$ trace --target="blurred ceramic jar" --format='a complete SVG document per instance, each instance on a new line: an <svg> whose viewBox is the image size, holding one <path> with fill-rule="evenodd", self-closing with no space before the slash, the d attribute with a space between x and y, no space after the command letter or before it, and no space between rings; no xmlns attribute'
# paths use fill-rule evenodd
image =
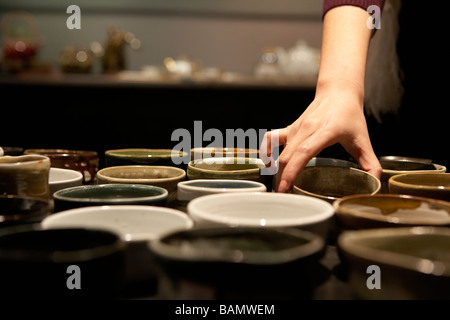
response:
<svg viewBox="0 0 450 320"><path fill-rule="evenodd" d="M50 158L42 155L23 155L21 156L6 156L0 157L0 194L7 195L15 195L42 199L49 202L50 191L49 184Z"/></svg>

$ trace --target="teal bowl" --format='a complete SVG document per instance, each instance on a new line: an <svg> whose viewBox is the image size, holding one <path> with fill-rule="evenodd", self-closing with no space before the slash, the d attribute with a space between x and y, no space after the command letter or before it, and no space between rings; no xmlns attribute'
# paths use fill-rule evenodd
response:
<svg viewBox="0 0 450 320"><path fill-rule="evenodd" d="M88 185L66 188L55 192L53 196L54 200L54 211L57 212L80 207L104 205L156 205L163 206L167 203L168 191L161 187L149 185L131 184L105 184L103 185Z"/></svg>

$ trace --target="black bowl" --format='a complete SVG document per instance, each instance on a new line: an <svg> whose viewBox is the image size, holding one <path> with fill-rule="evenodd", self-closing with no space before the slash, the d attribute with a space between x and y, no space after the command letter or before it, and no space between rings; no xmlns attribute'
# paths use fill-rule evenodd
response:
<svg viewBox="0 0 450 320"><path fill-rule="evenodd" d="M118 235L106 231L93 229L53 229L45 230L36 225L26 225L0 229L0 298L7 299L110 299L119 297L123 280L124 266L124 253L125 245Z"/></svg>

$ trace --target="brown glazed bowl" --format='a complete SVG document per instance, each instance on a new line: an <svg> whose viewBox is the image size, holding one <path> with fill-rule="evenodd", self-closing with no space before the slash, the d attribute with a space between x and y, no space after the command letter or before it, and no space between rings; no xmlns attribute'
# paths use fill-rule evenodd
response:
<svg viewBox="0 0 450 320"><path fill-rule="evenodd" d="M393 176L388 180L388 185L390 193L403 194L425 197L450 201L450 173L430 173L406 173Z"/></svg>
<svg viewBox="0 0 450 320"><path fill-rule="evenodd" d="M119 184L123 183L132 184L141 184L157 186L165 189L169 192L169 196L176 191L178 182L184 180L186 176L186 171L180 168L169 166L159 166L137 165L132 165L128 166L116 166L104 168L98 171L96 178L96 184Z"/></svg>
<svg viewBox="0 0 450 320"><path fill-rule="evenodd" d="M38 198L46 201L50 201L50 188L49 184L50 160L48 157L41 155L22 155L20 156L4 156L0 157L0 194L7 195L14 195L26 197Z"/></svg>
<svg viewBox="0 0 450 320"><path fill-rule="evenodd" d="M84 150L53 149L26 149L23 154L38 154L46 156L50 158L51 163L51 167L70 169L78 171L83 174L83 183L88 184L92 183L98 169L99 161L98 155L96 151Z"/></svg>
<svg viewBox="0 0 450 320"><path fill-rule="evenodd" d="M342 229L358 229L381 228L425 225L426 226L450 226L450 202L426 198L395 194L376 194L374 195L356 195L344 197L335 201L333 205L335 209L335 215L337 223Z"/></svg>
<svg viewBox="0 0 450 320"><path fill-rule="evenodd" d="M428 159L416 158L411 157L391 156L384 156L379 158L380 164L382 167L382 175L380 180L382 184L380 193L388 193L389 189L388 184L389 178L395 175L406 173L430 173L428 172L437 173L442 173L446 172L446 167L442 165L432 163L432 161Z"/></svg>
<svg viewBox="0 0 450 320"><path fill-rule="evenodd" d="M293 189L293 193L311 196L325 200L332 203L336 200L345 196L357 194L368 194L372 195L379 192L381 185L379 179L369 173L362 170L351 167L333 166L311 166L304 168L298 176Z"/></svg>
<svg viewBox="0 0 450 320"><path fill-rule="evenodd" d="M348 282L356 299L377 300L448 300L450 296L450 246L450 228L423 226L388 228L380 228L360 230L351 230L343 232L338 239L338 246L343 264L348 266Z"/></svg>

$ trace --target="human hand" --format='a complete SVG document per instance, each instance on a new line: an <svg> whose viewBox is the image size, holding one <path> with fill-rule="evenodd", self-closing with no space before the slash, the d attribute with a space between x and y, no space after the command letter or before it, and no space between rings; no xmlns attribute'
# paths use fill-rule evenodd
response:
<svg viewBox="0 0 450 320"><path fill-rule="evenodd" d="M280 145L284 145L284 149L278 159L278 172L276 173L274 187L279 192L287 192L291 190L299 173L311 159L324 149L337 143L341 144L350 155L357 160L361 168L379 178L381 176L382 168L373 150L369 136L362 105L362 99L346 87L339 90L332 88L322 90L299 118L292 124L284 128L273 131L267 132L261 145L263 152L269 151L268 155L277 146L275 140ZM273 135L277 135L277 139L273 139Z"/></svg>

